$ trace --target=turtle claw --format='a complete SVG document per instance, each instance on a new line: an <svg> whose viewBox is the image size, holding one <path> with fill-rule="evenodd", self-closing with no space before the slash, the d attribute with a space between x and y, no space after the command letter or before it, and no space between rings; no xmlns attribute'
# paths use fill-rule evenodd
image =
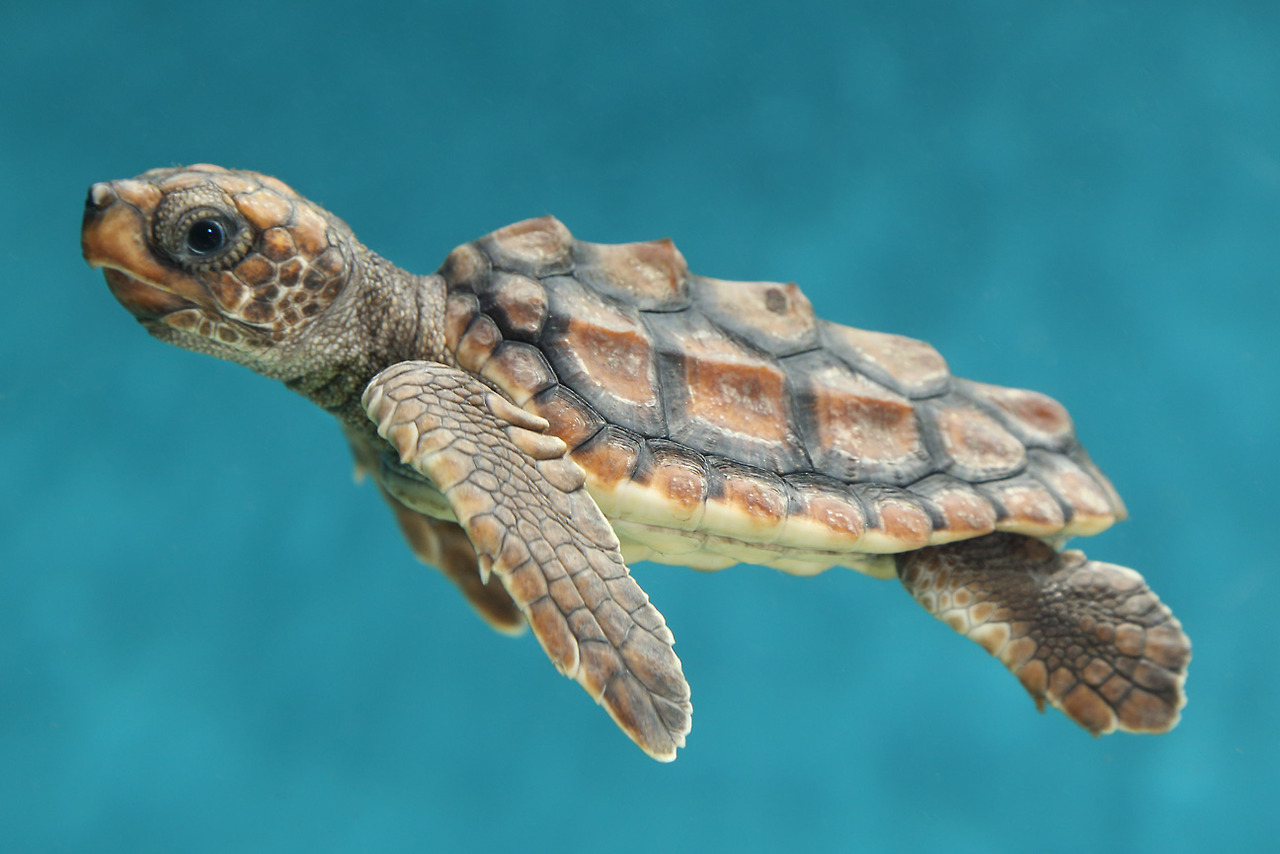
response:
<svg viewBox="0 0 1280 854"><path fill-rule="evenodd" d="M1080 551L1057 552L1039 540L1015 534L997 533L970 540L898 555L899 578L918 603L955 630L976 641L1014 673L1042 711L1047 701L1095 736L1112 732L1163 733L1177 725L1185 700L1183 689L1191 645L1178 620L1147 586L1141 575L1131 569L1088 559Z"/></svg>

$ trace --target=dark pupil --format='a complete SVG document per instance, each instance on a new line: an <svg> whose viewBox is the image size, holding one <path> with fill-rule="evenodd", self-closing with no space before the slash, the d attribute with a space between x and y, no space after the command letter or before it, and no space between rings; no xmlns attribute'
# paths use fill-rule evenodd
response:
<svg viewBox="0 0 1280 854"><path fill-rule="evenodd" d="M191 225L186 236L186 245L193 254L204 255L215 252L223 247L226 242L226 233L222 224L215 219L201 219Z"/></svg>

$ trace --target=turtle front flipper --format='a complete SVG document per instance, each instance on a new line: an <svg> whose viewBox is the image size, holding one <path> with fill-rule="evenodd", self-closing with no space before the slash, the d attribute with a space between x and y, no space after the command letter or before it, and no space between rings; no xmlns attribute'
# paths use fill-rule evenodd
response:
<svg viewBox="0 0 1280 854"><path fill-rule="evenodd" d="M897 555L898 575L905 587L926 610L1000 659L1019 679L1042 710L1046 700L1095 735L1120 730L1149 733L1166 732L1177 724L1185 699L1183 687L1191 646L1178 621L1134 570L1090 560L1077 550L1059 553L1041 540L1015 534L995 533L982 537Z"/></svg>
<svg viewBox="0 0 1280 854"><path fill-rule="evenodd" d="M362 400L367 414L400 456L400 461L430 480L445 498L475 549L482 576L496 575L525 616L546 653L561 672L577 680L646 753L665 762L673 759L690 728L690 692L665 621L627 571L615 534L584 487L584 476L560 439L545 433L547 422L516 407L469 374L432 362L401 362L383 371L368 384Z"/></svg>

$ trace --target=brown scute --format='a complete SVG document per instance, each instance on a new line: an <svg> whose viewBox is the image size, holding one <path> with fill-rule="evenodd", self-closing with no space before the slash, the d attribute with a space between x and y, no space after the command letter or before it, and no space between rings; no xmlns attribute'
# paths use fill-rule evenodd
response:
<svg viewBox="0 0 1280 854"><path fill-rule="evenodd" d="M690 421L700 420L710 425L767 442L784 441L790 432L786 419L785 376L771 364L733 358L736 354L703 351L688 356L684 363L687 393L685 414Z"/></svg>
<svg viewBox="0 0 1280 854"><path fill-rule="evenodd" d="M562 382L586 399L608 422L621 424L651 438L665 434L664 417L652 341L637 311L605 300L573 279L551 278L549 283L551 314L541 346Z"/></svg>
<svg viewBox="0 0 1280 854"><path fill-rule="evenodd" d="M998 515L990 501L975 490L970 484L947 475L937 474L910 485L909 491L926 500L926 508L936 511L937 517L934 521L934 531L930 538L933 543L982 535L994 531Z"/></svg>
<svg viewBox="0 0 1280 854"><path fill-rule="evenodd" d="M241 343L245 338L240 331L223 323L216 328L215 333L218 340L224 343L233 345Z"/></svg>
<svg viewBox="0 0 1280 854"><path fill-rule="evenodd" d="M698 306L714 323L774 356L785 356L816 347L819 343L817 321L811 304L795 283L729 281L705 277L693 277L693 292Z"/></svg>
<svg viewBox="0 0 1280 854"><path fill-rule="evenodd" d="M790 506L790 491L785 481L774 473L722 459L712 459L708 468L707 500L701 527L709 533L748 542L771 543L781 534Z"/></svg>
<svg viewBox="0 0 1280 854"><path fill-rule="evenodd" d="M450 293L446 301L444 322L445 342L449 351L456 353L462 337L480 310L478 300L473 294L464 292Z"/></svg>
<svg viewBox="0 0 1280 854"><path fill-rule="evenodd" d="M714 454L772 471L786 472L808 469L809 462L791 418L791 400L786 378L776 361L751 350L722 334L702 315L690 313L654 315L653 325L663 371L669 437L705 453Z"/></svg>
<svg viewBox="0 0 1280 854"><path fill-rule="evenodd" d="M950 375L946 362L934 348L925 342L899 335L869 331L821 321L819 325L823 344L848 365L908 397L915 398L931 396L945 391L949 384Z"/></svg>
<svg viewBox="0 0 1280 854"><path fill-rule="evenodd" d="M804 544L816 548L827 548L833 550L851 550L863 534L866 526L865 513L860 502L854 497L847 485L822 475L798 474L785 477L790 487L789 494L790 502L788 510L789 524L799 527L798 523L807 522L816 528L823 542L813 542L811 529L802 532L803 541L790 544L800 546Z"/></svg>
<svg viewBox="0 0 1280 854"><path fill-rule="evenodd" d="M546 216L515 223L495 231L476 242L488 255L496 268L538 277L569 273L573 268L572 256L573 239L567 228L554 217Z"/></svg>
<svg viewBox="0 0 1280 854"><path fill-rule="evenodd" d="M1106 529L1116 520L1108 495L1094 479L1066 456L1038 450L1030 452L1030 472L1050 489L1064 506L1068 533L1078 535L1092 535Z"/></svg>
<svg viewBox="0 0 1280 854"><path fill-rule="evenodd" d="M517 341L504 340L496 348L480 372L481 376L507 395L517 406L522 406L533 396L555 385L556 381L555 375L542 353L532 345Z"/></svg>
<svg viewBox="0 0 1280 854"><path fill-rule="evenodd" d="M783 362L798 392L798 409L802 433L815 469L849 482L880 482L898 485L908 484L929 473L934 467L917 425L915 409L910 401L891 390L853 371L824 351L798 355Z"/></svg>
<svg viewBox="0 0 1280 854"><path fill-rule="evenodd" d="M542 330L548 311L548 297L545 289L538 281L522 275L498 272L481 297L481 306L499 325L505 337L532 342L536 340Z"/></svg>
<svg viewBox="0 0 1280 854"><path fill-rule="evenodd" d="M697 526L709 489L709 469L706 457L677 443L663 440L650 440L644 443L632 479L638 484L647 486L661 496L666 506L673 527L690 531Z"/></svg>
<svg viewBox="0 0 1280 854"><path fill-rule="evenodd" d="M884 552L898 552L918 548L926 545L933 530L933 523L928 513L917 498L904 490L879 484L873 485L858 485L851 488L853 492L868 510L867 528L863 538L864 547L867 551Z"/></svg>
<svg viewBox="0 0 1280 854"><path fill-rule="evenodd" d="M476 292L488 279L491 267L489 257L473 244L469 243L457 247L449 253L438 272L446 282L451 292L462 290Z"/></svg>
<svg viewBox="0 0 1280 854"><path fill-rule="evenodd" d="M988 404L1011 432L1029 447L1063 450L1074 441L1073 424L1065 408L1056 400L1038 392L957 379L957 387L980 402Z"/></svg>
<svg viewBox="0 0 1280 854"><path fill-rule="evenodd" d="M572 451L597 433L606 424L603 418L584 400L561 383L531 398L525 407L549 422L548 433L562 439Z"/></svg>
<svg viewBox="0 0 1280 854"><path fill-rule="evenodd" d="M303 286L306 290L315 292L321 291L328 281L327 277L320 271L312 268L306 270L303 280Z"/></svg>
<svg viewBox="0 0 1280 854"><path fill-rule="evenodd" d="M458 342L456 353L459 366L474 373L478 373L484 366L497 346L502 340L501 334L493 320L486 315L480 314L474 318Z"/></svg>
<svg viewBox="0 0 1280 854"><path fill-rule="evenodd" d="M575 247L575 277L595 290L646 311L676 311L688 306L687 282L689 274L686 261L670 239L614 245L578 242Z"/></svg>
<svg viewBox="0 0 1280 854"><path fill-rule="evenodd" d="M636 471L644 440L632 433L614 425L607 425L574 449L571 456L586 472L591 486L610 491L621 482L632 478Z"/></svg>
<svg viewBox="0 0 1280 854"><path fill-rule="evenodd" d="M976 485L977 490L991 501L997 512L997 530L1023 534L1034 537L1054 535L1062 529L1066 521L1060 504L1050 491L1038 480L1026 474L1021 474L1007 479Z"/></svg>
<svg viewBox="0 0 1280 854"><path fill-rule="evenodd" d="M965 481L978 482L1003 478L1018 473L1027 464L1023 444L1005 429L991 416L971 405L949 398L934 404L922 404L926 423L936 431L947 472Z"/></svg>
<svg viewBox="0 0 1280 854"><path fill-rule="evenodd" d="M1123 501L1111 482L1097 467L1092 461L1085 450L1080 445L1075 444L1066 456L1082 470L1087 473L1102 490L1106 494L1116 521L1122 521L1128 517L1127 510Z"/></svg>

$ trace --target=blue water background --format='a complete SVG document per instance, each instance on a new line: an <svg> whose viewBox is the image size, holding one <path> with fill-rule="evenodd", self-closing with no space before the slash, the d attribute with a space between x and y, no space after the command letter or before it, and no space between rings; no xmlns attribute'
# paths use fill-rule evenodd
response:
<svg viewBox="0 0 1280 854"><path fill-rule="evenodd" d="M1280 6L1270 2L919 2L301 3L9 2L0 7L0 751L0 849L7 852L647 852L661 851L1274 852L1280 787L1276 396L1280 370ZM532 640L490 633L440 576L414 563L371 487L354 488L341 435L313 406L241 368L163 346L147 337L78 257L79 212L88 183L195 160L272 172L340 214L375 249L414 271L432 271L452 246L516 219L554 212L582 239L606 242L673 236L696 271L725 278L798 280L826 318L929 339L961 375L1047 391L1069 405L1087 447L1126 497L1133 519L1085 544L1092 556L1139 568L1182 619L1196 643L1184 723L1170 736L1089 738L1056 713L1041 716L1001 667L918 609L897 585L838 570L808 581L746 566L714 575L642 563L634 571L674 629L697 707L689 746L673 766L645 759L573 683L556 675Z"/></svg>

